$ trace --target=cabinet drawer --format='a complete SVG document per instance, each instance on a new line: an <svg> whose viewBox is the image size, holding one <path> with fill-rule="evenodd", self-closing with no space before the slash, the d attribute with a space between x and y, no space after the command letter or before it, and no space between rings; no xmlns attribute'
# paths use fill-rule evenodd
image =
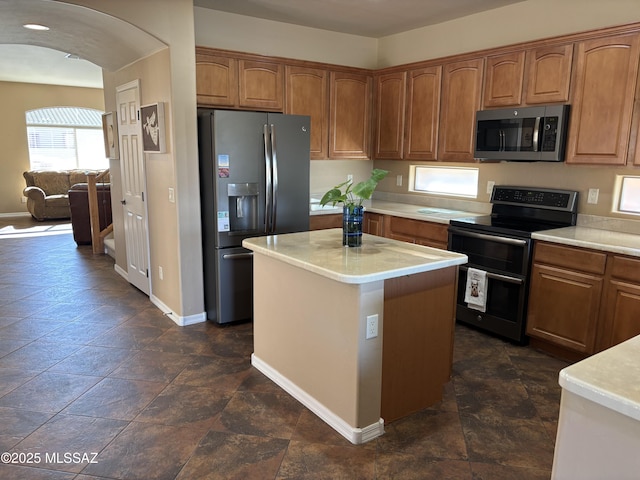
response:
<svg viewBox="0 0 640 480"><path fill-rule="evenodd" d="M536 242L534 260L537 263L543 263L595 274L604 274L607 257L606 253L602 253L594 251L540 242Z"/></svg>
<svg viewBox="0 0 640 480"><path fill-rule="evenodd" d="M618 256L612 256L612 264L611 275L616 278L640 284L640 259Z"/></svg>
<svg viewBox="0 0 640 480"><path fill-rule="evenodd" d="M392 234L397 234L410 237L417 239L421 238L430 240L434 240L437 242L446 244L448 236L448 225L435 223L431 222L421 221L391 216L389 223L389 232Z"/></svg>

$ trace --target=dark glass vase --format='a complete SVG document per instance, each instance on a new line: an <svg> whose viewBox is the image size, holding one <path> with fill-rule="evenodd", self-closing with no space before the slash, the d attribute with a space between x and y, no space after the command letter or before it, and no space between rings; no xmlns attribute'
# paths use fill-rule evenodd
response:
<svg viewBox="0 0 640 480"><path fill-rule="evenodd" d="M343 246L354 247L359 247L362 243L362 234L363 206L352 206L343 206Z"/></svg>

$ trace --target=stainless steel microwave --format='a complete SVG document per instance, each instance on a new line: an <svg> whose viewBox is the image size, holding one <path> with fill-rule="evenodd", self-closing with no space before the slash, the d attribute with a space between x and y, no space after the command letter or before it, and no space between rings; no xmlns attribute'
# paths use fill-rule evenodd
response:
<svg viewBox="0 0 640 480"><path fill-rule="evenodd" d="M541 106L478 111L476 115L476 137L474 157L483 160L532 161L551 161L560 162L564 161L564 155L569 114L569 105L550 105Z"/></svg>

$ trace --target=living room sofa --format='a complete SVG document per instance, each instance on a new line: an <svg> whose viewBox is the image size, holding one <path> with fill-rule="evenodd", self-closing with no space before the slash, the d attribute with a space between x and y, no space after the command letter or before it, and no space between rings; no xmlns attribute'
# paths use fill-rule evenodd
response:
<svg viewBox="0 0 640 480"><path fill-rule="evenodd" d="M39 221L51 219L65 219L71 217L68 191L74 184L87 182L87 170L39 171L31 171L23 172L27 187L23 190L23 194L27 199L27 208L32 217ZM100 172L89 172L99 174Z"/></svg>

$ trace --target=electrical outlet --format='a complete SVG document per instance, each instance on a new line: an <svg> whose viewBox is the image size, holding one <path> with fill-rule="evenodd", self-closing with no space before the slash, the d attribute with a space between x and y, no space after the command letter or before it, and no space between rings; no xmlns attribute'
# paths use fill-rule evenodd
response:
<svg viewBox="0 0 640 480"><path fill-rule="evenodd" d="M377 314L367 316L366 321L366 339L370 339L374 338L378 336L378 314Z"/></svg>
<svg viewBox="0 0 640 480"><path fill-rule="evenodd" d="M403 176L401 175L397 175L396 180L396 185L398 186L402 186L403 182Z"/></svg>
<svg viewBox="0 0 640 480"><path fill-rule="evenodd" d="M493 181L489 181L487 182L487 186L486 193L490 195L491 195L494 187L495 186L495 182Z"/></svg>
<svg viewBox="0 0 640 480"><path fill-rule="evenodd" d="M27 203L27 197L23 196L21 198L21 203Z"/></svg>
<svg viewBox="0 0 640 480"><path fill-rule="evenodd" d="M598 203L599 189L595 188L591 188L588 192L588 196L587 203L592 204L596 204Z"/></svg>
<svg viewBox="0 0 640 480"><path fill-rule="evenodd" d="M159 279L162 280L164 279L163 273L163 269L162 266L157 267L159 268Z"/></svg>
<svg viewBox="0 0 640 480"><path fill-rule="evenodd" d="M168 193L170 203L175 203L175 193L174 188L170 187L169 186L168 192L169 190L169 195Z"/></svg>

